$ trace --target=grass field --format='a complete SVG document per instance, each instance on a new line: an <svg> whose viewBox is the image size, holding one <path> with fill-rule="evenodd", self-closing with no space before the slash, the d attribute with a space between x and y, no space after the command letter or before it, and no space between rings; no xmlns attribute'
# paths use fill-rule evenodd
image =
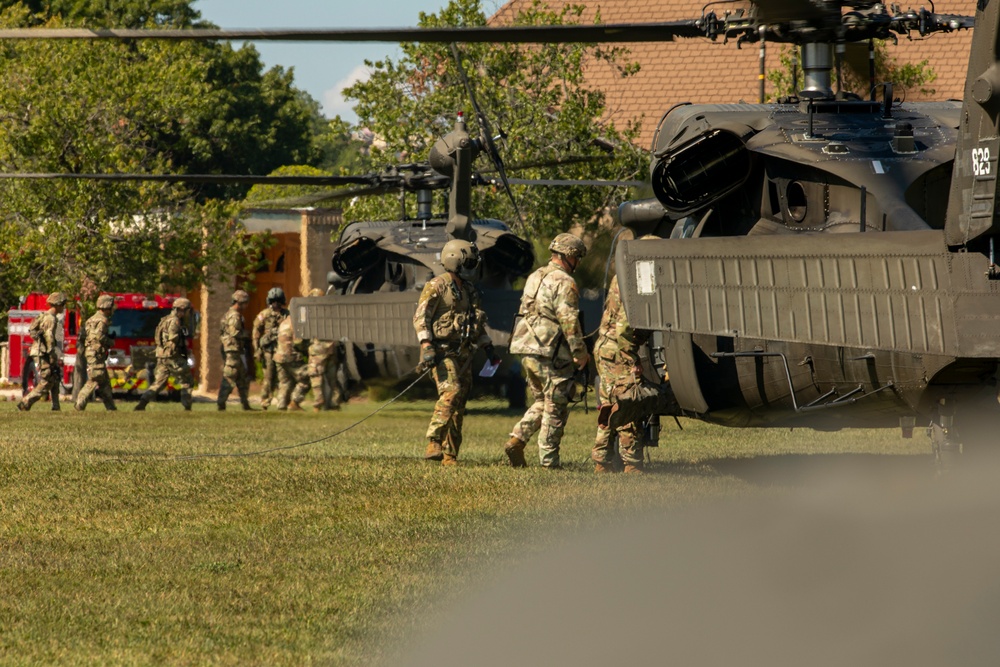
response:
<svg viewBox="0 0 1000 667"><path fill-rule="evenodd" d="M427 627L443 607L475 589L491 572L555 546L564 537L620 515L661 508L664 512L707 499L773 494L806 482L813 470L850 460L910 462L930 466L926 438L903 440L893 431L822 432L777 430L729 430L683 419L684 431L665 419L662 446L652 451L649 475L595 477L588 459L596 416L573 410L563 445L564 472L539 470L536 456L527 471L503 466L501 447L518 415L481 401L470 406L460 468L450 469L420 460L431 402L397 403L348 432L320 443L257 456L180 458L193 455L237 454L291 445L326 436L364 417L376 406L362 401L335 413L216 412L213 404L199 404L188 414L176 404L159 403L138 414L126 403L112 415L95 403L84 413L52 413L44 403L24 415L7 402L0 409L0 664L77 664L362 665L386 660L388 647Z"/></svg>

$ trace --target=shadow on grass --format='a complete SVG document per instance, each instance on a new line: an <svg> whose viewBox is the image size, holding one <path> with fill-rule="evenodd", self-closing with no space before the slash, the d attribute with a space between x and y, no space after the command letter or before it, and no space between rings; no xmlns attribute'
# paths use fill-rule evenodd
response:
<svg viewBox="0 0 1000 667"><path fill-rule="evenodd" d="M889 482L905 478L929 478L935 475L934 457L930 455L910 455L906 456L848 453L844 454L789 454L743 458L706 459L696 464L670 464L659 466L651 471L674 474L707 475L715 474L734 477L755 485L768 486L777 484L797 486L836 476L856 478L860 481Z"/></svg>

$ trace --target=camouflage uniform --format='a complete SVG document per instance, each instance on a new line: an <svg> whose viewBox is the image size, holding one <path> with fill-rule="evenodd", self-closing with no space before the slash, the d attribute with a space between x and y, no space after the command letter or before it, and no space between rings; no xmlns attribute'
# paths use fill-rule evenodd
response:
<svg viewBox="0 0 1000 667"><path fill-rule="evenodd" d="M176 309L160 320L155 333L156 353L157 359L153 381L141 397L135 409L143 410L148 402L154 399L156 395L166 387L171 376L179 386L181 402L184 410L191 410L193 401L191 393L193 385L193 379L188 360L187 338L189 333L180 314Z"/></svg>
<svg viewBox="0 0 1000 667"><path fill-rule="evenodd" d="M308 349L308 372L314 396L314 410L339 409L339 404L345 401L344 391L340 384L338 377L338 368L340 363L339 342L313 340Z"/></svg>
<svg viewBox="0 0 1000 667"><path fill-rule="evenodd" d="M513 439L525 444L535 432L539 432L539 456L543 467L560 467L559 448L574 391L575 359L587 359L587 352L579 317L579 293L574 278L553 259L529 276L523 292L520 309L509 347L511 353L523 355L522 363L533 402L510 434Z"/></svg>
<svg viewBox="0 0 1000 667"><path fill-rule="evenodd" d="M49 395L54 391L58 391L61 373L61 354L57 338L57 316L48 310L39 314L32 326L39 333L34 338L29 353L34 360L37 376L37 383L30 393L24 396L17 406L19 410L30 410L31 406L40 399Z"/></svg>
<svg viewBox="0 0 1000 667"><path fill-rule="evenodd" d="M638 350L647 340L649 334L635 331L627 320L621 299L617 275L611 283L594 352L600 383L600 404L615 403L617 395L634 389L636 385L641 384ZM632 421L616 429L620 457L627 468L641 469L643 461L643 438L645 433L639 421ZM599 427L591 457L601 470L614 464L611 444L613 429Z"/></svg>
<svg viewBox="0 0 1000 667"><path fill-rule="evenodd" d="M307 343L301 339L295 339L291 317L287 316L281 321L277 331L277 345L274 358L278 371L279 385L277 393L278 410L299 409L301 402L310 388L308 371L304 363L304 359L307 348Z"/></svg>
<svg viewBox="0 0 1000 667"><path fill-rule="evenodd" d="M223 378L218 395L217 404L220 410L224 410L226 401L234 388L238 391L241 403L245 411L250 409L248 397L249 385L249 378L245 356L248 337L242 314L238 306L247 301L240 301L229 308L221 321L220 337L224 360Z"/></svg>
<svg viewBox="0 0 1000 667"><path fill-rule="evenodd" d="M108 314L100 310L85 322L86 337L84 347L84 353L86 358L88 379L78 394L75 407L79 411L84 410L90 396L96 391L103 402L106 410L116 410L106 362L112 342L109 332L110 320Z"/></svg>
<svg viewBox="0 0 1000 667"><path fill-rule="evenodd" d="M280 306L276 309L269 305L256 316L252 328L252 344L257 360L261 362L262 376L260 405L265 409L270 405L273 391L277 385L277 367L273 357L277 343L277 329L282 319L289 314L288 310Z"/></svg>
<svg viewBox="0 0 1000 667"><path fill-rule="evenodd" d="M413 321L418 340L422 344L426 341L431 342L435 354L433 374L439 396L426 435L428 441L440 445L444 455L453 461L458 455L462 440L462 427L467 399L472 385L473 372L471 367L472 357L476 347L490 345L490 339L485 330L486 316L481 307L480 294L470 280L463 280L453 273L446 271L427 282L422 290Z"/></svg>

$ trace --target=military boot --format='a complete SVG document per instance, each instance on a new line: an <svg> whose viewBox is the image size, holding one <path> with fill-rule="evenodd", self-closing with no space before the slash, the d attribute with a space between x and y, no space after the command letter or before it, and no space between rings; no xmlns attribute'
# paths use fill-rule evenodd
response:
<svg viewBox="0 0 1000 667"><path fill-rule="evenodd" d="M443 453L442 466L458 466L457 457L449 453Z"/></svg>
<svg viewBox="0 0 1000 667"><path fill-rule="evenodd" d="M440 461L443 459L444 455L441 444L442 443L432 440L428 442L424 457L427 460Z"/></svg>
<svg viewBox="0 0 1000 667"><path fill-rule="evenodd" d="M612 464L598 461L595 461L595 473L599 474L610 473L616 472L615 471Z"/></svg>
<svg viewBox="0 0 1000 667"><path fill-rule="evenodd" d="M146 407L150 401L153 397L153 392L147 391L141 395L139 400L135 406L133 411L144 411Z"/></svg>
<svg viewBox="0 0 1000 667"><path fill-rule="evenodd" d="M182 390L180 393L180 398L182 406L185 411L192 411L193 399L190 391Z"/></svg>
<svg viewBox="0 0 1000 667"><path fill-rule="evenodd" d="M291 401L288 406L287 410L291 412L298 411L303 411L303 409L296 401Z"/></svg>
<svg viewBox="0 0 1000 667"><path fill-rule="evenodd" d="M641 474L644 472L642 463L633 464L631 463L626 463L624 468L624 472L630 474Z"/></svg>
<svg viewBox="0 0 1000 667"><path fill-rule="evenodd" d="M252 407L247 399L241 399L241 404L242 410L247 411L252 411L253 409Z"/></svg>
<svg viewBox="0 0 1000 667"><path fill-rule="evenodd" d="M522 468L527 466L524 454L526 443L516 436L512 436L503 448L513 468Z"/></svg>

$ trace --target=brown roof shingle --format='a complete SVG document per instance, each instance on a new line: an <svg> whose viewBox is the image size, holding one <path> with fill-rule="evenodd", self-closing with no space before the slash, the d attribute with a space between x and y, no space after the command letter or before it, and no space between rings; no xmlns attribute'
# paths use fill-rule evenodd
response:
<svg viewBox="0 0 1000 667"><path fill-rule="evenodd" d="M673 105L683 102L710 103L756 102L758 98L758 45L737 49L736 45L702 39L679 39L673 42L628 44L632 60L641 63L640 73L624 79L608 66L596 63L586 72L589 85L606 93L609 117L619 125L630 119L642 120L640 145L648 146L661 116ZM899 62L918 62L926 59L938 78L929 86L935 91L932 95L922 95L917 91L906 91L908 100L960 98L963 93L971 39L971 30L953 34L936 34L924 39L907 40L904 36L889 50ZM585 7L582 22L592 22L598 10L604 23L639 23L683 20L700 16L705 0L573 0ZM936 0L935 8L938 13L974 15L976 2L970 0ZM522 9L530 6L532 0L511 0L497 11L490 22L507 23ZM768 51L768 67L774 67L780 45L773 45ZM562 8L565 0L542 0L543 4L554 10Z"/></svg>

